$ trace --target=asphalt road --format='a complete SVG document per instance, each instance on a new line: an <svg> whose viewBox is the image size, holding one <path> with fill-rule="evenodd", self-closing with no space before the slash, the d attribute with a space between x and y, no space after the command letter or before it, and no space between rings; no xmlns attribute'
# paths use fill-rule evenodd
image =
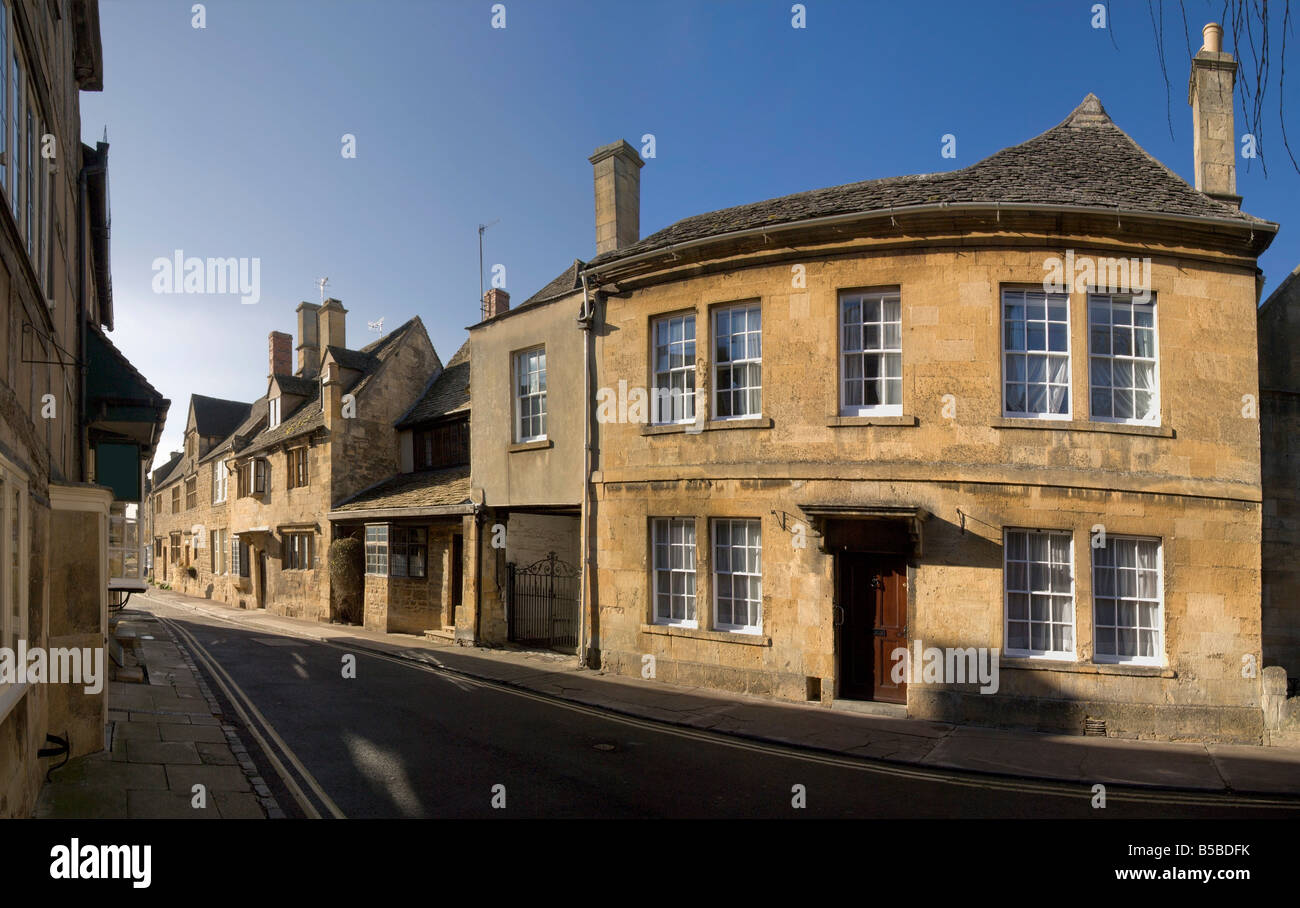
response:
<svg viewBox="0 0 1300 908"><path fill-rule="evenodd" d="M240 733L281 806L289 816L443 818L896 818L1041 817L1107 819L1146 817L1295 818L1300 811L1261 807L1233 798L1127 791L1110 786L1104 810L1092 807L1092 792L1084 786L996 779L918 768L914 771L861 760L834 758L616 716L445 674L389 658L355 651L355 678L344 677L345 649L315 641L261 632L150 601L140 607L170 622L232 717L243 709ZM795 806L801 785L805 807Z"/></svg>

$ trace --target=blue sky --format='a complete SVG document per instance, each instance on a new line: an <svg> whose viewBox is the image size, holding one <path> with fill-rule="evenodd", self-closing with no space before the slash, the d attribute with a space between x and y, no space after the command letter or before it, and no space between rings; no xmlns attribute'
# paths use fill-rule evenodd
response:
<svg viewBox="0 0 1300 908"><path fill-rule="evenodd" d="M477 224L500 219L486 234L486 263L506 265L507 288L518 303L595 246L590 151L618 138L655 137L656 155L642 170L642 235L692 214L859 179L960 168L1057 125L1092 90L1119 126L1185 180L1192 177L1191 113L1186 101L1188 50L1176 3L1165 4L1168 101L1145 2L1114 3L1109 32L1091 27L1091 2L846 2L806 0L806 29L794 29L789 0L644 0L640 3L506 0L506 28L492 29L492 0L277 0L206 3L206 28L192 28L191 0L106 0L101 6L106 90L82 95L83 136L91 143L109 130L116 342L173 403L159 456L179 448L190 393L252 401L266 390L268 331L296 332L294 308L301 300L318 300L317 277L348 307L348 344L356 348L378 337L366 324L383 317L386 330L420 314L444 359L453 353L478 315ZM1269 293L1300 260L1300 179L1280 147L1275 86L1265 100L1268 178L1256 160L1237 172L1246 210L1284 225L1262 262ZM243 306L236 295L155 294L152 262L179 249L188 256L260 258L261 302ZM1221 4L1187 0L1192 49ZM1300 157L1300 85L1286 87L1295 148ZM941 135L957 136L957 158L941 158ZM343 134L356 136L356 159L341 156Z"/></svg>

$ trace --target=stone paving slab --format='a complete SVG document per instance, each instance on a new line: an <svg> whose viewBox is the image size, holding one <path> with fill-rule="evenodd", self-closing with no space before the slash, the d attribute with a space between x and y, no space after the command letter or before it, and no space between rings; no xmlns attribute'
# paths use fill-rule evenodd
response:
<svg viewBox="0 0 1300 908"><path fill-rule="evenodd" d="M209 725L177 724L168 723L155 726L161 736L162 741L171 742L195 742L222 743L226 740L223 732L220 727Z"/></svg>
<svg viewBox="0 0 1300 908"><path fill-rule="evenodd" d="M238 761L228 744L223 743L219 744L203 742L197 742L196 747L204 764L213 765L237 765Z"/></svg>
<svg viewBox="0 0 1300 908"><path fill-rule="evenodd" d="M261 819L265 817L265 813L257 797L250 793L227 791L218 791L212 793L209 798L209 804L215 803L222 819Z"/></svg>
<svg viewBox="0 0 1300 908"><path fill-rule="evenodd" d="M1231 788L1237 791L1262 793L1285 792L1300 794L1300 749L1271 747L1261 754L1262 748L1245 745L1214 744L1207 746L1221 774Z"/></svg>
<svg viewBox="0 0 1300 908"><path fill-rule="evenodd" d="M130 761L136 763L171 764L197 764L201 761L193 742L169 742L135 739L127 741L127 754Z"/></svg>
<svg viewBox="0 0 1300 908"><path fill-rule="evenodd" d="M205 765L196 766L168 765L167 770L167 777L172 790L180 792L190 792L195 784L205 785L209 792L218 791L243 792L252 791L252 786L241 768L237 766Z"/></svg>
<svg viewBox="0 0 1300 908"><path fill-rule="evenodd" d="M132 791L127 793L129 817L135 819L220 819L220 814L209 796L206 808L199 809L192 806L193 794L168 791Z"/></svg>

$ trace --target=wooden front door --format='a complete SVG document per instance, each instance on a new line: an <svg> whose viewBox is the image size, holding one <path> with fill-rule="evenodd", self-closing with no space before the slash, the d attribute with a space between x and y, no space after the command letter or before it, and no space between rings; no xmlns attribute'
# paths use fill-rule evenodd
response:
<svg viewBox="0 0 1300 908"><path fill-rule="evenodd" d="M899 703L906 703L906 681L894 682L893 669L899 661L892 658L894 650L907 647L907 626L906 562L903 557L846 552L839 555L839 576L837 599L839 697Z"/></svg>

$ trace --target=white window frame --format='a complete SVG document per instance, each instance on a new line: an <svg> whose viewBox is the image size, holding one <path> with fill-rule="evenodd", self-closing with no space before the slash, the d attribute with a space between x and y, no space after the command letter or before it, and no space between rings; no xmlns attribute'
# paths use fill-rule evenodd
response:
<svg viewBox="0 0 1300 908"><path fill-rule="evenodd" d="M23 234L29 259L35 260L35 238L33 226L35 206L34 191L36 167L34 165L38 144L35 134L36 121L30 89L30 80L25 79L24 106L24 119L26 144L25 155L27 166L24 172L25 182L23 197L23 219L24 223Z"/></svg>
<svg viewBox="0 0 1300 908"><path fill-rule="evenodd" d="M840 291L837 321L837 332L839 336L839 356L840 416L901 416L903 412L902 395L902 324L901 291L897 289L868 291ZM885 393L880 394L881 404L866 404L866 390L868 382L875 382ZM861 384L863 404L848 403L850 383ZM878 357L877 377L868 378L865 374L865 363L868 356ZM862 375L849 378L850 357L862 359ZM888 384L896 384L898 391L898 403L885 403ZM865 316L865 306L868 302L876 305L881 317L868 321ZM886 319L885 307L891 304L898 307L898 319ZM858 305L858 317L851 326L847 320L849 307ZM875 346L868 346L867 335L870 328L876 329ZM892 356L897 364L897 375L889 374L887 368ZM891 345L890 328L896 326L897 335ZM855 343L850 341L850 332L857 335Z"/></svg>
<svg viewBox="0 0 1300 908"><path fill-rule="evenodd" d="M278 427L281 423L281 398L278 396L268 400L268 428L272 429Z"/></svg>
<svg viewBox="0 0 1300 908"><path fill-rule="evenodd" d="M22 112L23 84L26 80L26 73L17 43L10 29L11 57L5 61L5 66L12 66L10 73L10 103L13 126L11 146L13 150L13 162L12 174L13 190L10 197L11 209L19 235L22 236L22 193L24 180L22 171L23 151Z"/></svg>
<svg viewBox="0 0 1300 908"><path fill-rule="evenodd" d="M140 516L141 509L135 502L114 502L110 507L108 541L109 575L111 580L140 580L143 576L143 545L141 537L142 527ZM126 567L127 557L134 547L136 558L136 571L132 574ZM113 573L112 566L117 553L121 555L123 568L121 573ZM130 541L130 528L134 524L136 540L133 547ZM120 527L120 544L114 544L115 527ZM129 510L135 506L135 516L130 516Z"/></svg>
<svg viewBox="0 0 1300 908"><path fill-rule="evenodd" d="M1155 293L1146 304L1134 299L1131 293L1090 292L1087 297L1089 417L1091 421L1130 425L1161 426L1160 364L1159 349L1159 316ZM1113 394L1117 390L1125 390L1113 382L1116 362L1127 362L1136 374L1136 364L1150 362L1153 371L1152 400L1152 417L1143 419L1096 415L1092 410L1096 389L1107 390ZM1136 330L1134 330L1134 341L1130 342L1130 355L1114 354L1114 303L1128 303L1132 307L1134 324L1139 307L1150 307L1151 315L1152 357L1142 357L1135 355ZM1094 303L1104 305L1112 312L1108 342L1112 352L1100 353L1095 351L1092 316ZM1106 359L1109 365L1111 382L1108 386L1095 385L1093 379L1093 359ZM1132 328L1145 327L1133 324Z"/></svg>
<svg viewBox="0 0 1300 908"><path fill-rule="evenodd" d="M364 544L365 550L365 575L387 577L389 570L389 559L388 526L385 522L380 524L366 524Z"/></svg>
<svg viewBox="0 0 1300 908"><path fill-rule="evenodd" d="M514 353L513 382L515 417L515 441L521 444L547 440L547 370L545 345L541 345ZM530 421L539 416L540 434L526 435L524 429L523 404L526 399L538 400L540 412L529 417ZM527 389L520 390L524 376L528 376ZM538 364L537 368L532 367L534 362ZM537 375L537 382L532 380Z"/></svg>
<svg viewBox="0 0 1300 908"><path fill-rule="evenodd" d="M1058 529L1006 527L1003 534L1004 641L1003 652L1010 657L1066 661L1076 661L1078 648L1077 587L1074 564L1074 540L1072 531ZM1032 560L1032 540L1038 537L1047 538L1048 554L1045 571L1050 584L1052 564L1063 564L1069 571L1070 616L1068 621L1056 621L1051 618L1053 603L1049 601L1048 619L1033 619L1033 600L1035 595L1051 597L1065 595L1055 590L1034 592L1033 566L1041 563ZM1034 624L1069 625L1071 646L1068 650L1038 649L1032 647ZM1023 587L1012 589L1010 567L1010 538L1014 533L1026 536L1026 559L1022 562L1025 566L1025 581ZM1066 562L1051 562L1051 540L1053 536L1068 538L1069 549ZM1011 647L1011 622L1026 624L1026 648ZM1013 595L1025 595L1025 618L1012 618L1011 599Z"/></svg>
<svg viewBox="0 0 1300 908"><path fill-rule="evenodd" d="M762 347L762 306L760 300L740 303L717 306L711 312L711 341L712 419L717 420L748 419L761 418L763 406ZM736 359L731 356L730 351L738 334L728 328L728 359L722 360L718 353L718 343L721 337L718 326L721 315L727 315L729 323L732 315L742 311L746 313L746 328L743 334L748 338L753 335L757 335L758 355ZM758 391L758 407L756 412L750 410L749 394L745 394L745 413L734 412L736 386L732 384L725 392L720 388L718 376L721 368L733 369L742 366L756 366L758 373L758 384L744 386L746 391ZM719 402L723 393L730 395L733 412L722 416ZM748 317L751 312L758 314L759 324L757 332L749 329ZM750 352L747 341L746 354Z"/></svg>
<svg viewBox="0 0 1300 908"><path fill-rule="evenodd" d="M29 513L30 503L28 477L15 464L0 455L0 645L15 649L18 640L28 640L29 604L30 538ZM25 694L31 682L0 684L0 722Z"/></svg>
<svg viewBox="0 0 1300 908"><path fill-rule="evenodd" d="M1155 575L1155 597L1143 596L1124 597L1120 595L1120 570L1126 570L1118 565L1097 565L1097 555L1100 549L1091 548L1093 607L1093 661L1100 664L1116 664L1161 666L1165 664L1163 540L1159 537L1108 535L1106 549L1111 550L1112 543L1154 543L1156 548ZM1114 628L1118 639L1118 630L1128 626L1119 624L1120 604L1124 601L1132 601L1138 621L1131 627L1139 636L1143 629L1155 634L1155 656L1123 656L1116 653L1101 653L1101 628ZM1102 569L1114 571L1113 596L1098 597L1101 585L1098 579ZM1115 607L1114 624L1101 625L1099 597L1111 601ZM1155 605L1155 624L1149 628L1143 626L1140 620L1140 608L1143 603ZM1137 590L1139 581L1135 577L1133 589ZM1119 648L1117 638L1115 649Z"/></svg>
<svg viewBox="0 0 1300 908"><path fill-rule="evenodd" d="M698 628L698 570L696 523L694 517L655 517L650 522L651 573L651 607L652 623L659 625ZM660 609L660 596L668 596L668 613L663 615ZM672 614L679 598L682 606L683 618L674 618ZM683 577L681 593L676 592L674 578L679 575ZM661 526L664 530L667 541L661 544L659 538ZM662 589L661 582L663 575L667 575L668 589ZM682 541L678 541L676 529L682 530ZM674 557L679 551L681 555L680 564ZM660 560L666 556L667 562Z"/></svg>
<svg viewBox="0 0 1300 908"><path fill-rule="evenodd" d="M761 634L763 618L762 571L762 537L761 520L757 518L715 518L710 521L712 556L712 629L723 632ZM747 625L721 621L719 608L721 579L724 575L730 578L738 576L757 578L758 593L753 605L756 621ZM720 559L719 530L725 523L731 531L737 524L752 525L758 529L757 571L736 571L731 568L731 553L737 548L732 544L728 543L728 571L719 571ZM745 601L750 601L747 594Z"/></svg>
<svg viewBox="0 0 1300 908"><path fill-rule="evenodd" d="M212 466L212 503L217 504L224 503L228 496L229 472L225 459L217 459Z"/></svg>
<svg viewBox="0 0 1300 908"><path fill-rule="evenodd" d="M251 577L251 552L247 544L242 541L236 533L230 537L230 553L231 557L229 567L231 575L236 578L245 577Z"/></svg>
<svg viewBox="0 0 1300 908"><path fill-rule="evenodd" d="M658 425L686 424L695 422L696 390L696 312L688 311L656 317L651 322L652 385L651 398L651 423ZM658 342L661 326L666 327L668 338L665 343ZM673 327L681 323L681 339L673 339ZM660 356L667 356L667 369L660 369ZM682 389L676 389L675 378L682 376ZM673 365L673 355L681 356L680 365ZM668 419L663 418L663 404L667 404ZM673 419L680 405L682 416Z"/></svg>
<svg viewBox="0 0 1300 908"><path fill-rule="evenodd" d="M1073 400L1071 322L1071 301L1068 293L1047 293L1040 289L1017 287L1002 287L999 296L999 318L998 323L1000 355L1002 412L1004 417L1016 418L1069 421L1073 419ZM1029 356L1065 356L1065 409L1064 413L1034 412L1029 409ZM1019 306L1027 308L1032 297L1044 304L1044 349L1030 351L1028 336L1030 319L1027 314L1020 320L1025 327L1025 350L1011 350L1007 349L1007 307L1018 303L1013 297L1017 295ZM1065 348L1064 352L1051 350L1051 326L1060 322L1050 318L1050 307L1054 301L1063 301L1065 308L1064 322ZM1009 409L1008 385L1015 383L1025 386L1025 409L1018 411ZM1025 376L1013 382L1008 367L1010 355L1024 357ZM1044 365L1044 381L1031 384L1046 384L1049 402L1051 388L1062 383L1051 382L1046 362Z"/></svg>

